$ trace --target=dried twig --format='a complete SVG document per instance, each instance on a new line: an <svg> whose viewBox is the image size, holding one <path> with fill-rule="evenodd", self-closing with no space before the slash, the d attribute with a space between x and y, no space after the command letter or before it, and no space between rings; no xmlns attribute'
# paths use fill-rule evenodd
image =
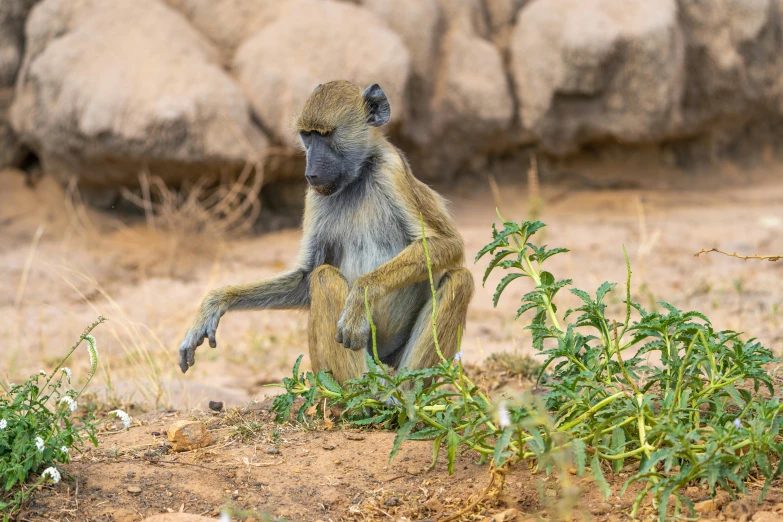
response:
<svg viewBox="0 0 783 522"><path fill-rule="evenodd" d="M491 464L490 475L490 480L483 492L480 493L477 499L472 502L467 506L453 514L441 520L441 522L450 522L458 519L464 515L471 512L484 500L489 497L495 484L496 479L499 478L498 491L502 490L505 479L505 470L502 466L496 469L493 464Z"/></svg>
<svg viewBox="0 0 783 522"><path fill-rule="evenodd" d="M783 255L738 255L735 251L734 253L730 253L715 248L703 249L693 255L696 257L703 253L707 253L714 252L722 254L727 256L745 260L752 259L766 260L772 262L780 260L783 256Z"/></svg>

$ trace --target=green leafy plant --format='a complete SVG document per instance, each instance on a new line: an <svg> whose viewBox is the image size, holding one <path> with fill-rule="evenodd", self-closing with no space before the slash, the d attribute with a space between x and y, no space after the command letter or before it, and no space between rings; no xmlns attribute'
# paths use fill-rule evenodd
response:
<svg viewBox="0 0 783 522"><path fill-rule="evenodd" d="M23 384L12 384L8 387L2 386L3 392L0 396L0 488L0 509L6 521L19 510L24 502L34 490L48 479L57 484L62 476L57 463L67 464L70 460L72 450L77 449L87 440L97 446L95 417L91 411L78 419L74 414L77 408L77 402L97 370L98 356L96 341L90 332L106 320L102 317L86 329L53 371L49 373L43 370L31 376ZM64 365L77 348L84 343L90 358L90 370L85 383L80 389L71 388L72 371ZM121 418L127 427L130 421L126 413L116 409L113 414ZM33 474L40 475L33 484L27 484Z"/></svg>
<svg viewBox="0 0 783 522"><path fill-rule="evenodd" d="M496 406L463 374L460 355L429 369L389 371L378 361L373 340L373 356L367 355L368 372L362 377L339 386L328 372L300 374L298 360L292 378L284 380L285 393L273 403L279 422L288 418L298 396L305 398L296 418L303 422L308 407L320 400L344 408L343 421L352 426L377 426L398 431L390 457L395 455L404 439L433 439L433 464L444 442L450 473L458 451L475 450L484 458L491 457L496 467L521 460L535 459L538 468L548 471L567 453L580 476L589 469L605 496L612 494L604 472L631 464L635 470L620 491L640 482L631 513L634 517L644 499L650 497L662 520L673 506L675 516L694 506L682 493L687 485L702 483L714 494L719 487L733 494L745 490L744 482L751 472L765 476L764 492L783 469L780 413L783 408L764 365L778 360L754 339L743 340L738 332L715 330L707 317L698 312L684 312L667 303L659 303L662 310L649 312L631 300L631 270L626 256L627 274L624 315L616 319L608 318L605 301L616 285L604 282L593 295L578 289L569 290L581 304L559 316L556 302L560 292L572 284L570 280L559 280L543 268L546 260L568 250L535 245L530 239L546 225L538 221L504 222L501 231L493 226L492 241L479 252L475 260L491 255L484 282L495 269L509 272L500 280L493 298L495 305L511 282L529 280L533 288L522 297L517 318L529 313L533 345L545 359L538 375L549 374L542 386L549 390L542 404L528 398ZM645 361L658 358L657 365Z"/></svg>

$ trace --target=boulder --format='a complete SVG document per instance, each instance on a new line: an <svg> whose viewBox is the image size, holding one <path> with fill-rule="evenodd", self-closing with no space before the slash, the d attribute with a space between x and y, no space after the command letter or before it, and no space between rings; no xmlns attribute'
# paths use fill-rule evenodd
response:
<svg viewBox="0 0 783 522"><path fill-rule="evenodd" d="M401 37L411 57L411 72L407 92L407 106L409 111L406 123L402 130L406 137L420 145L428 142L431 115L429 109L429 101L432 95L438 64L438 55L443 23L441 9L437 0L396 0L392 2L385 0L363 0L363 5Z"/></svg>
<svg viewBox="0 0 783 522"><path fill-rule="evenodd" d="M113 187L138 184L138 174L144 167L171 183L235 169L263 157L268 142L260 130L251 123L249 105L239 88L220 66L215 49L178 13L158 0L44 0L33 9L28 20L25 56L11 110L11 122L20 139L38 154L46 171L65 179L78 174L82 186Z"/></svg>
<svg viewBox="0 0 783 522"><path fill-rule="evenodd" d="M763 116L770 111L783 113L783 81L779 72L783 66L783 41L780 37L783 14L783 3L772 0L716 0L707 4L697 0L678 0L680 19L685 34L687 75L683 104L683 133L698 133L724 122L736 128L749 118Z"/></svg>
<svg viewBox="0 0 783 522"><path fill-rule="evenodd" d="M511 67L518 97L520 122L537 138L544 149L556 154L574 153L584 143L610 138L623 142L642 142L660 139L680 123L680 109L685 83L684 39L678 21L676 0L551 0L530 2L521 10L511 36Z"/></svg>
<svg viewBox="0 0 783 522"><path fill-rule="evenodd" d="M166 0L168 4L180 11L191 23L198 30L215 43L227 63L232 59L235 51L239 45L250 37L253 33L274 21L282 11L288 0Z"/></svg>
<svg viewBox="0 0 783 522"><path fill-rule="evenodd" d="M458 169L476 156L501 147L512 124L514 113L514 102L500 51L482 35L486 32L486 25L477 19L476 4L468 0L459 0L445 8L446 33L441 42L439 64L433 96L430 102L429 115L428 143L422 149L420 154L413 154L412 159L423 177L444 179L452 177Z"/></svg>
<svg viewBox="0 0 783 522"><path fill-rule="evenodd" d="M354 5L327 0L299 0L290 3L276 21L260 30L240 46L234 59L234 70L260 121L278 141L290 146L297 146L298 141L290 122L317 84L339 79L348 80L363 87L378 82L390 99L392 110L391 123L399 125L406 116L405 89L410 71L410 57L403 40L371 12Z"/></svg>
<svg viewBox="0 0 783 522"><path fill-rule="evenodd" d="M0 4L0 89L13 86L17 72L21 64L24 44L24 28L26 18L31 8L39 0L3 0Z"/></svg>
<svg viewBox="0 0 783 522"><path fill-rule="evenodd" d="M7 89L0 88L0 169L19 165L23 158L23 151L7 117L7 112L11 102L13 94L12 89Z"/></svg>

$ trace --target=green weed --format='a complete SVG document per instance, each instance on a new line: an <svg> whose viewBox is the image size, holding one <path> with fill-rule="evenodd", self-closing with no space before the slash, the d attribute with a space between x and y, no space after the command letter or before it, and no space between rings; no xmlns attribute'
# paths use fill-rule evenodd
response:
<svg viewBox="0 0 783 522"><path fill-rule="evenodd" d="M650 497L662 521L673 507L675 517L694 506L682 493L687 485L705 484L713 495L720 488L734 495L745 490L744 480L752 473L766 477L762 496L783 468L783 444L779 439L782 405L764 365L778 360L754 339L743 340L738 332L714 329L708 318L697 311L684 312L667 303L659 303L662 311L647 311L630 298L631 268L626 254L627 276L623 317L607 318L605 302L616 284L604 282L593 295L578 289L569 289L581 302L579 307L558 316L557 295L572 284L570 280L560 280L542 267L548 259L568 250L535 245L530 239L546 225L539 221L518 223L504 222L501 231L493 226L492 241L479 252L475 260L491 255L484 280L496 269L508 271L498 285L494 297L495 305L511 282L532 281L532 289L522 297L517 317L527 315L535 349L546 359L538 375L549 374L542 386L549 390L543 402L527 397L495 405L463 373L461 354L430 369L390 371L378 360L373 326L373 354L367 354L367 374L340 386L327 371L299 373L300 356L273 407L279 423L289 418L299 398L303 398L295 416L302 422L309 407L320 400L343 409L342 422L352 427L373 426L397 431L390 457L394 457L405 439L433 439L433 465L444 447L450 474L458 452L473 450L497 468L527 459L549 474L567 456L580 476L589 471L607 498L612 494L602 466L618 471L631 463L635 470L622 487L621 494L635 482L642 485L630 511L633 518L644 500ZM649 358L661 360L657 366L645 363Z"/></svg>

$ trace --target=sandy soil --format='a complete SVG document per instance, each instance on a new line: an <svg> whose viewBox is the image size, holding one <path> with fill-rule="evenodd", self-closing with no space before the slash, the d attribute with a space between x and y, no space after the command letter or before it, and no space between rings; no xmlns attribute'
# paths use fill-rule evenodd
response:
<svg viewBox="0 0 783 522"><path fill-rule="evenodd" d="M217 350L201 347L195 368L184 377L176 366L176 347L204 293L217 285L250 282L289 267L297 251L299 233L296 229L237 239L181 235L149 226L143 221L71 206L60 187L45 178L34 188L27 187L19 172L0 171L0 267L0 311L3 348L0 354L0 378L13 381L41 368L52 368L86 325L102 314L110 320L95 331L101 353L99 374L90 386L109 402L132 409L157 407L159 411L136 417L136 425L128 432L106 432L101 437L101 448L79 456L67 470L78 479L41 491L27 509L24 520L134 520L167 510L212 514L227 503L287 516L291 520L437 519L467 506L488 481L487 466L476 464L473 454L460 457L455 476L448 476L441 461L433 471L425 471L432 452L428 442L406 444L393 464L386 464L393 436L388 433L353 434L274 427L257 402L243 413L202 415L218 439L217 445L194 453L167 455L160 435L180 413L163 413L169 408L205 410L208 399L240 406L270 390L262 385L280 380L300 353L306 353L305 314L279 311L227 314L220 323ZM598 176L542 184L542 219L548 223L545 240L551 246L567 246L573 252L554 259L550 269L559 278L573 278L575 286L593 291L605 280L625 282L624 244L634 270L634 297L648 308L664 299L679 307L705 311L719 328L744 329L779 354L783 346L783 262L743 261L712 254L695 258L692 253L709 246L742 253L783 253L783 169L776 168L734 176L709 172L698 176L672 172L651 178ZM494 196L486 181L462 181L455 187L443 187L466 242L470 267L479 282L486 263L473 264L472 257L488 240L497 205L508 219L524 219L528 214L526 189L516 179L500 179ZM533 354L524 322L512 320L525 286L511 287L495 310L490 302L499 274L478 289L471 307L462 349L467 363L478 363L492 353L511 350ZM554 504L562 483L517 465L506 478L506 492L485 501L465 521L512 508L528 514ZM580 490L579 513L596 520L623 519L629 496L604 502L588 479L572 479ZM76 379L84 379L89 357L80 349L69 363ZM236 439L237 414L257 431L246 443ZM774 509L779 499L775 490L764 509ZM620 315L619 291L609 308ZM698 500L706 495L696 489L688 494ZM561 310L574 303L566 295Z"/></svg>
<svg viewBox="0 0 783 522"><path fill-rule="evenodd" d="M306 353L306 315L299 312L269 311L226 314L220 323L217 350L201 346L195 368L184 377L176 366L177 346L205 292L219 285L250 282L290 267L297 251L300 232L295 229L232 240L202 236L187 237L148 227L142 219L119 221L117 216L69 206L61 188L45 178L34 188L28 188L17 171L0 172L0 266L4 267L0 285L0 331L5 343L0 358L0 377L13 380L55 363L86 325L102 314L110 320L95 332L101 352L101 369L93 385L115 402L179 408L204 407L210 398L238 405L265 391L262 384L279 381L299 354ZM550 269L559 278L573 278L575 286L592 292L604 281L625 282L622 246L626 245L634 273L634 298L648 308L661 299L683 308L703 310L718 327L747 331L778 353L783 346L783 262L743 261L714 254L694 258L693 253L708 246L743 253L782 253L783 245L783 182L778 168L742 175L662 173L649 181L633 178L635 189L607 188L628 185L604 178L584 179L542 186L543 208L541 218L548 223L543 240L551 246L566 246L573 252L552 259ZM498 196L493 197L486 181L466 181L444 189L466 243L468 265L479 283L486 261L473 264L472 257L488 240L497 204L507 219L527 218L527 192L517 180L500 180ZM523 284L510 287L495 310L490 300L500 273L476 290L462 347L467 361L477 363L493 352L508 350L533 353L524 322L513 320L520 296L530 289ZM85 352L77 351L70 365L83 371L89 362ZM622 289L610 301L619 312ZM575 302L563 294L562 311Z"/></svg>
<svg viewBox="0 0 783 522"><path fill-rule="evenodd" d="M639 485L631 485L623 495L605 499L590 476L576 477L574 469L548 475L519 464L491 481L488 465L477 462L476 454L458 455L453 476L448 474L443 457L431 468L431 442L414 440L403 445L393 462L387 461L394 437L393 432L341 431L275 425L267 401L236 412L192 415L206 424L216 440L213 446L185 453L171 453L166 442L166 428L182 416L175 413L152 413L136 418L130 431L112 429L101 436L100 450L89 450L64 468L75 478L38 491L18 520L74 520L132 522L160 513L188 513L214 517L223 511L280 517L290 521L304 521L439 520L456 514L459 521L506 522L531 522L545 519L606 522L630 520L628 515ZM725 492L712 499L705 488L689 487L685 493L696 505L704 520L748 520L759 510L771 521L783 516L783 496L777 480L761 503L756 503L763 482L748 484L748 496L734 501ZM617 474L606 473L615 494L631 474L625 468ZM642 520L657 520L656 512L648 502L638 512ZM236 426L246 426L246 441L237 437Z"/></svg>

